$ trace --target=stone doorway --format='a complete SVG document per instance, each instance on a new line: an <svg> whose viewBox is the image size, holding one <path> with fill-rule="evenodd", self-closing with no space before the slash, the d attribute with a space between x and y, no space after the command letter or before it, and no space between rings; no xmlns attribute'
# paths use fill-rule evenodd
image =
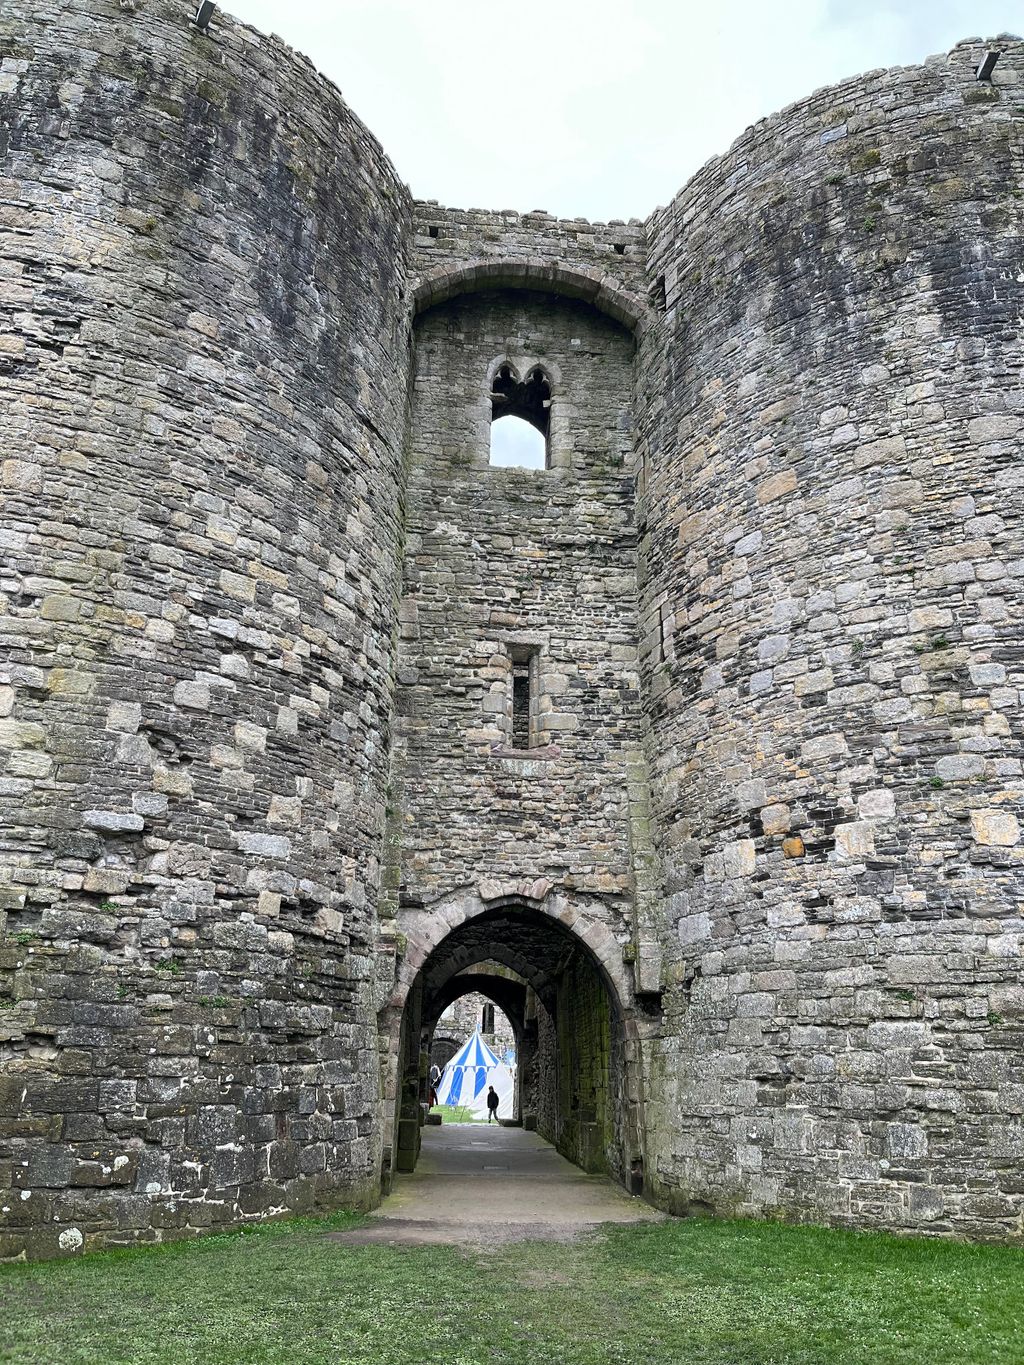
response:
<svg viewBox="0 0 1024 1365"><path fill-rule="evenodd" d="M602 948L614 967L616 945L592 934L585 938L557 898L549 905L529 904L524 897L511 896L492 904L470 903L463 921L449 928L452 919L423 912L412 918L405 965L384 1022L390 1041L388 1102L394 1118L385 1152L384 1187L389 1188L391 1172L410 1173L417 1165L429 1095L430 1048L438 1021L451 1002L472 991L481 994L506 1013L515 1035L518 1064L515 1123L549 1141L559 1153L588 1173L606 1174L637 1193L643 1186L643 1135L639 1051L631 1009L598 950Z"/></svg>

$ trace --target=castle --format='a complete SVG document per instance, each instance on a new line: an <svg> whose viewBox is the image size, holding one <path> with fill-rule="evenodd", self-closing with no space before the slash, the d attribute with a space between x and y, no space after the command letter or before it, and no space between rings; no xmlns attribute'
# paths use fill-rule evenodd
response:
<svg viewBox="0 0 1024 1365"><path fill-rule="evenodd" d="M278 1214L372 1204L416 1159L427 1050L436 1019L465 990L481 991L509 1014L519 1047L521 1116L585 1169L606 1171L663 1208L1016 1240L1024 1238L1024 986L1021 982L1024 388L1024 42L971 40L924 65L847 80L757 124L645 221L599 223L414 201L371 135L308 61L220 12L204 34L186 0L6 0L0 20L0 390L3 561L0 669L0 1257L47 1256L184 1235ZM544 437L544 469L490 464L490 428L512 413Z"/></svg>

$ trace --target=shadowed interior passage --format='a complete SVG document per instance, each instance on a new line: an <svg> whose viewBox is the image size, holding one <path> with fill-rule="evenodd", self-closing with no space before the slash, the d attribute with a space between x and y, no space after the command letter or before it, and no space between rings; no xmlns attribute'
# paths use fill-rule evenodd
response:
<svg viewBox="0 0 1024 1365"><path fill-rule="evenodd" d="M632 1197L605 1176L585 1173L566 1159L536 1133L517 1128L458 1124L424 1129L421 1157L414 1174L402 1179L364 1228L343 1235L345 1240L399 1242L492 1242L526 1239L570 1239L599 1223L655 1220L664 1217L639 1198Z"/></svg>
<svg viewBox="0 0 1024 1365"><path fill-rule="evenodd" d="M612 992L589 948L560 923L517 902L482 913L451 932L428 957L409 992L402 1025L396 1167L407 1174L416 1168L430 1097L430 1056L436 1025L453 1001L472 992L496 1004L510 1022L516 1045L515 1098L510 1122L539 1133L562 1154L588 1172L608 1174L625 1183L636 1163L625 1077L625 1020Z"/></svg>

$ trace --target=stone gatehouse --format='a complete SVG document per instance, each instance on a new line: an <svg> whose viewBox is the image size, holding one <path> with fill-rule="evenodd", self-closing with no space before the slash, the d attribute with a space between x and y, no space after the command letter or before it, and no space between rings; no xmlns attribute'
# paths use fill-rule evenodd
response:
<svg viewBox="0 0 1024 1365"><path fill-rule="evenodd" d="M223 14L199 34L185 0L7 0L0 21L0 414L3 429L0 609L0 1258L151 1241L290 1212L369 1204L416 1159L427 1050L438 1018L465 991L483 991L511 1020L520 1061L521 1115L587 1169L605 1170L663 1207L1020 1240L1024 1207L1021 769L1024 218L1024 43L1008 37L822 91L753 127L642 223L450 209L413 199L370 134L308 61ZM492 464L491 440L512 416L541 442L537 469ZM1000 52L991 82L975 75L987 47Z"/></svg>

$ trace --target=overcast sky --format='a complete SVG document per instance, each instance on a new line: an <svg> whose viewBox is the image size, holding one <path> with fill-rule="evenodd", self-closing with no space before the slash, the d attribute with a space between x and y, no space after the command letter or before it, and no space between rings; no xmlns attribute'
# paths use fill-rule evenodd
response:
<svg viewBox="0 0 1024 1365"><path fill-rule="evenodd" d="M558 215L599 219L641 217L669 199L706 159L725 150L747 125L826 84L871 69L918 62L963 38L1024 29L1021 5L1011 0L706 0L549 0L519 4L480 0L227 0L223 7L263 31L275 32L304 53L339 86L348 103L377 136L415 195L458 207L545 209Z"/></svg>

